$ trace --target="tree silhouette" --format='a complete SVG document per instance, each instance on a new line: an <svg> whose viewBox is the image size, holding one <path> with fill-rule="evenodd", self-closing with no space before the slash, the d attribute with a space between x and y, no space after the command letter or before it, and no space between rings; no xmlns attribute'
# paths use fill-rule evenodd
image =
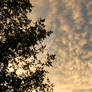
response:
<svg viewBox="0 0 92 92"><path fill-rule="evenodd" d="M53 32L51 31L47 31L44 23L45 21L46 20L41 18L37 20L37 21L33 23L32 21L33 20L28 18L28 13L31 13L33 7L29 0L0 0L0 92L33 92L34 89L35 91L36 92L53 92L53 84L51 84L49 80L46 76L46 75L48 72L46 69L46 67L50 67L52 66L52 62L55 58L55 55L53 54L49 54L47 53L44 60L41 59L39 54L44 52L46 45L43 44L44 39L48 37ZM20 73L18 72L19 68L21 70Z"/></svg>

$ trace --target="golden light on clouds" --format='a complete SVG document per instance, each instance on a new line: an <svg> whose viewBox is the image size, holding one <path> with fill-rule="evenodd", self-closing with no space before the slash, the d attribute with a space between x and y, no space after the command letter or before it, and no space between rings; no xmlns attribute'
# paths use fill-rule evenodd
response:
<svg viewBox="0 0 92 92"><path fill-rule="evenodd" d="M51 49L51 52L54 48L54 52L58 55L56 57L56 61L54 62L54 66L50 71L50 76L51 80L55 85L55 91L53 92L92 92L92 0L37 0L31 0L35 7L34 6L33 12L33 16L35 16L35 18L40 17L45 17L46 19L46 24L48 28L48 29L52 28L54 32L54 36L49 39L51 43L50 45L49 43L48 49Z"/></svg>

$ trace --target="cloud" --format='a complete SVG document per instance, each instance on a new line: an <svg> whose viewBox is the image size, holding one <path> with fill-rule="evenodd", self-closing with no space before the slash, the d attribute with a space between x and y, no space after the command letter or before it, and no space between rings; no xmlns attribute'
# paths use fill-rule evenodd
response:
<svg viewBox="0 0 92 92"><path fill-rule="evenodd" d="M47 1L41 0L32 0L32 1L36 7L34 8L33 17L35 14L35 17L39 16L46 17L47 21L46 22L48 29L52 28L54 31L54 39L52 36L51 41L52 39L50 46L49 44L48 48L52 48L53 51L53 48L57 55L57 60L55 61L53 69L50 70L50 77L55 84L56 85L55 90L55 92L91 92L92 84L92 1L90 0L45 0ZM69 89L68 91L65 89ZM84 89L81 89L82 88Z"/></svg>
<svg viewBox="0 0 92 92"><path fill-rule="evenodd" d="M57 29L55 33L56 33L56 40L55 49L58 54L58 60L56 64L57 64L56 71L58 81L58 85L66 85L65 88L75 89L76 87L81 88L81 87L83 88L92 87L90 81L92 80L91 76L92 76L91 68L92 52L91 50L92 46L92 42L91 38L92 34L91 30L92 30L90 23L91 18L89 18L89 12L91 12L88 7L91 5L91 2L86 0L82 1L83 0L74 0L68 1L70 0L64 0L66 1L61 0L62 3L57 3L59 4L62 6L64 6L60 8L62 9L58 8L60 10L58 11L63 10L60 12L58 12L56 20L58 21L58 24L55 25L57 25L56 28ZM54 70L55 72L55 69Z"/></svg>
<svg viewBox="0 0 92 92"><path fill-rule="evenodd" d="M73 92L92 92L92 88L88 89L77 89L71 91Z"/></svg>

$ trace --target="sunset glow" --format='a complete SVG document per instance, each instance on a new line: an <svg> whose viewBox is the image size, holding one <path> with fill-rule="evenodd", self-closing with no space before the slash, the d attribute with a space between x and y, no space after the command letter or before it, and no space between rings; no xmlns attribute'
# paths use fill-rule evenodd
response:
<svg viewBox="0 0 92 92"><path fill-rule="evenodd" d="M92 0L37 0L31 0L31 1L35 7L34 8L32 14L33 17L34 15L34 20L38 17L42 17L46 18L46 21L48 29L50 29L52 25L52 27L54 32L53 35L54 35L53 38L51 38L49 43L47 43L48 49L51 51L55 52L57 56L56 57L56 61L54 62L54 66L55 67L51 68L49 76L50 76L51 82L55 84L55 88L54 92L92 92Z"/></svg>

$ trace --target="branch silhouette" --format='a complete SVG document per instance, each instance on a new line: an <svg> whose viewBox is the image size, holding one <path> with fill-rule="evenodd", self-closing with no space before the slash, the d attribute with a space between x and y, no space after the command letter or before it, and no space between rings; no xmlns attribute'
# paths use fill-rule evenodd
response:
<svg viewBox="0 0 92 92"><path fill-rule="evenodd" d="M45 22L45 19L43 18L38 19L33 25L32 23L32 19L29 19L27 15L29 13L31 13L33 7L29 0L0 0L0 91L3 92L31 92L34 90L37 92L53 92L53 85L46 76L46 75L48 72L46 69L46 67L52 67L52 63L55 58L55 55L53 54L46 54L46 57L44 62L37 57L38 54L42 52L42 54L45 50L46 45L42 44L42 43L44 40L45 39L51 35L52 31L50 31L46 30L44 22ZM20 68L21 70L22 74L18 73L18 71Z"/></svg>

